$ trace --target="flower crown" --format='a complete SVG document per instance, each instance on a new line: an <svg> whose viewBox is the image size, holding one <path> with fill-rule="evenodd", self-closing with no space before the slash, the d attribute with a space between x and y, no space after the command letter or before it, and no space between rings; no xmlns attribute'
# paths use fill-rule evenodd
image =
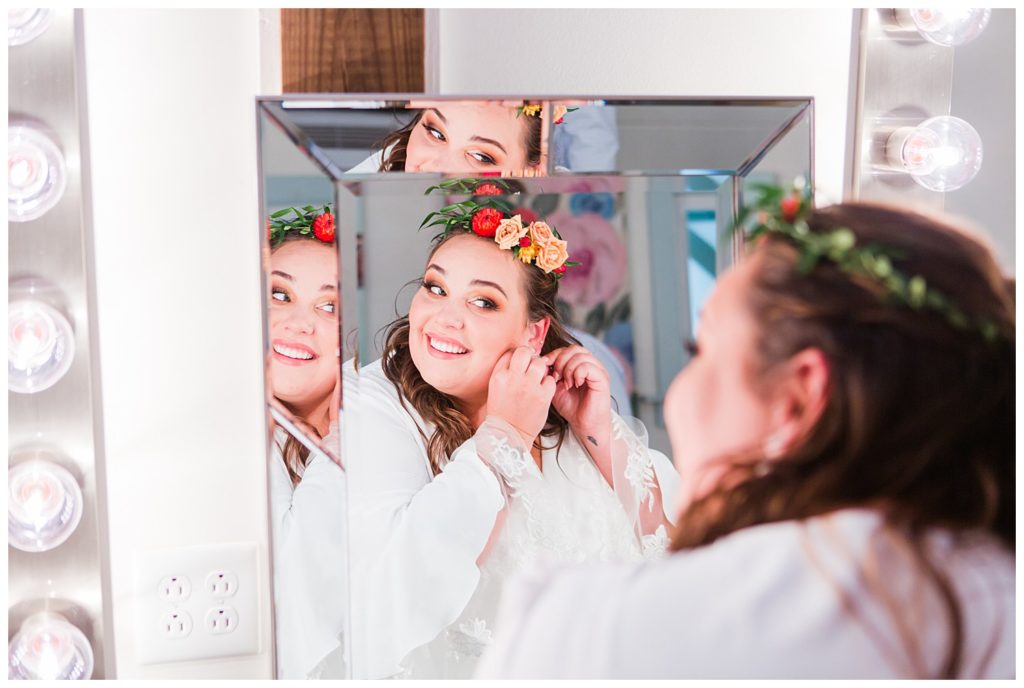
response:
<svg viewBox="0 0 1024 688"><path fill-rule="evenodd" d="M444 229L432 239L440 240L455 230L471 231L481 237L494 239L500 249L511 250L516 258L526 264L532 264L561 280L568 268L580 264L569 260L567 242L562 240L556 229L541 221L535 221L524 226L520 214L514 214L510 205L497 196L509 195L511 187L503 180L454 179L428 188L426 194L436 190L471 195L480 200L471 199L451 204L428 214L419 228L441 225Z"/></svg>
<svg viewBox="0 0 1024 688"><path fill-rule="evenodd" d="M319 207L308 205L304 206L301 210L293 207L286 208L270 215L267 221L268 238L272 246L279 244L285 237L288 232L297 232L302 235L311 235L325 243L333 243L335 235L335 218L329 203ZM290 212L295 216L289 219L284 219Z"/></svg>
<svg viewBox="0 0 1024 688"><path fill-rule="evenodd" d="M841 227L828 232L811 232L806 218L813 209L810 189L798 183L788 190L776 185L752 184L751 188L760 194L756 201L742 210L737 218L735 229L749 223L746 238L751 241L764 234L784 237L798 249L800 255L797 266L801 274L809 274L821 259L830 260L846 273L865 277L882 286L890 300L916 310L926 309L942 315L953 328L979 332L987 342L994 342L999 336L998 326L990 319L971 319L940 291L928 285L922 275L909 276L894 267L893 260L901 257L899 250L875 244L858 246L856 236L849 228Z"/></svg>
<svg viewBox="0 0 1024 688"><path fill-rule="evenodd" d="M540 116L542 109L542 105L538 104L525 104L517 108L517 116L524 115L534 117ZM571 108L564 106L555 106L553 109L553 124L557 125L563 123L565 114L579 109L575 107Z"/></svg>

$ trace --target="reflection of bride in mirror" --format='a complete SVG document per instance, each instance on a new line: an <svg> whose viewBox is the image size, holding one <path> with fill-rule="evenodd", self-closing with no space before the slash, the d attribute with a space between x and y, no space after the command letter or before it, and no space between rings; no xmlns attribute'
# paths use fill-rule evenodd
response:
<svg viewBox="0 0 1024 688"><path fill-rule="evenodd" d="M353 643L353 674L355 678L393 676L444 678L470 676L481 652L492 640L493 615L504 578L528 565L545 561L636 560L664 549L667 541L659 472L673 470L664 455L648 450L642 425L634 430L612 410L607 372L587 349L574 345L554 306L560 276L566 269L567 245L543 222L523 227L518 219L459 206L434 247L408 315L389 325L383 358L361 369L359 380L361 448L347 460L352 473Z"/></svg>
<svg viewBox="0 0 1024 688"><path fill-rule="evenodd" d="M423 106L408 124L385 137L378 152L348 172L443 172L459 174L478 174L482 172L500 172L521 174L538 174L542 165L542 117L540 111L525 115L523 108L500 102L473 102L439 101L413 104Z"/></svg>
<svg viewBox="0 0 1024 688"><path fill-rule="evenodd" d="M278 678L343 677L341 641L346 605L344 514L345 479L343 471L328 452L310 450L279 426L274 432L270 482ZM337 442L337 416L339 396L337 258L334 240L334 218L326 206L320 211L307 207L307 211L271 223L269 326L272 350L269 376L274 400L288 410L295 424L330 451Z"/></svg>

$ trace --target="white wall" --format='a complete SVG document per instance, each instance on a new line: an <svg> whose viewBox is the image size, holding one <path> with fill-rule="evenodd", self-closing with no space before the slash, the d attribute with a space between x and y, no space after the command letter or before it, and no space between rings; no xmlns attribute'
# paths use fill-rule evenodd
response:
<svg viewBox="0 0 1024 688"><path fill-rule="evenodd" d="M824 200L837 201L842 199L853 12L848 9L818 10L474 10L440 10L440 89L445 94L630 95L688 96L814 96L816 111L815 165L819 192Z"/></svg>
<svg viewBox="0 0 1024 688"><path fill-rule="evenodd" d="M256 10L184 11L85 10L85 49L96 261L97 313L108 484L113 606L118 678L271 678L271 661L265 430L262 374L258 193L254 96L261 91L260 11ZM251 540L260 544L261 653L244 657L149 666L137 664L132 573L136 554L147 549Z"/></svg>

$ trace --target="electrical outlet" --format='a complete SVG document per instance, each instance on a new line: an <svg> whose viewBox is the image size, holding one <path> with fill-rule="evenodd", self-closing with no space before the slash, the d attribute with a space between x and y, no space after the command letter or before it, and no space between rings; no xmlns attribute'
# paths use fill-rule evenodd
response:
<svg viewBox="0 0 1024 688"><path fill-rule="evenodd" d="M260 649L260 613L261 583L259 575L258 546L254 543L228 543L161 550L139 551L136 556L135 581L136 656L139 664L152 664L259 653Z"/></svg>
<svg viewBox="0 0 1024 688"><path fill-rule="evenodd" d="M237 612L233 607L224 605L219 605L212 608L207 612L204 623L208 632L213 635L219 635L233 632L239 626L239 620Z"/></svg>
<svg viewBox="0 0 1024 688"><path fill-rule="evenodd" d="M183 576L168 576L161 580L159 585L158 592L159 596L166 602L174 604L180 603L187 599L191 593L191 583L187 577Z"/></svg>
<svg viewBox="0 0 1024 688"><path fill-rule="evenodd" d="M229 597L235 594L238 588L238 576L232 571L227 571L222 570L212 572L208 575L205 584L205 589L215 598L224 598Z"/></svg>
<svg viewBox="0 0 1024 688"><path fill-rule="evenodd" d="M170 640L181 639L187 637L191 632L193 628L193 622L191 616L183 610L175 609L164 614L159 621L164 638Z"/></svg>

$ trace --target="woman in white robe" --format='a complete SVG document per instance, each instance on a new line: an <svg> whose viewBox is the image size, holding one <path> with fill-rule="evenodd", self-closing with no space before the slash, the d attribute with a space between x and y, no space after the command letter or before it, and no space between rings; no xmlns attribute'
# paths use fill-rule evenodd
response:
<svg viewBox="0 0 1024 688"><path fill-rule="evenodd" d="M477 678L1013 678L1015 674L1015 419L1013 378L1015 326L1012 280L1005 279L988 250L961 232L925 217L882 207L850 204L800 214L803 229L793 230L800 199L778 203L781 194L760 206L763 238L749 258L723 276L705 308L694 358L668 389L665 418L684 486L670 557L649 564L567 568L535 574L509 584L492 645ZM919 302L900 299L899 285L919 284Z"/></svg>
<svg viewBox="0 0 1024 688"><path fill-rule="evenodd" d="M269 322L271 344L269 382L280 416L302 440L278 425L274 430L269 471L277 678L345 678L346 672L343 642L347 621L346 475L340 464L337 427L340 390L339 380L337 290L329 285L337 284L337 255L334 243L291 229L272 235Z"/></svg>
<svg viewBox="0 0 1024 688"><path fill-rule="evenodd" d="M552 299L558 284L535 265L523 265L493 242L463 232L434 247L421 289L411 305L405 346L422 381L456 400L456 406L472 423L472 432L434 469L429 441L440 431L423 417L377 361L360 369L355 402L346 389L346 455L350 472L354 678L454 678L471 676L480 653L493 641L493 621L501 588L508 575L532 566L552 562L635 560L663 551L667 541L662 497L674 491L674 472L666 457L647 448L644 430L612 413L606 370L582 347L550 347L558 320ZM531 280L547 284L550 315L533 319ZM568 426L558 449L550 425L553 407Z"/></svg>
<svg viewBox="0 0 1024 688"><path fill-rule="evenodd" d="M270 478L270 489L277 679L346 678L344 639L348 600L346 522L346 475L339 465L321 450L311 451L298 484L292 484L281 453L289 437L287 432L279 426L275 430Z"/></svg>

